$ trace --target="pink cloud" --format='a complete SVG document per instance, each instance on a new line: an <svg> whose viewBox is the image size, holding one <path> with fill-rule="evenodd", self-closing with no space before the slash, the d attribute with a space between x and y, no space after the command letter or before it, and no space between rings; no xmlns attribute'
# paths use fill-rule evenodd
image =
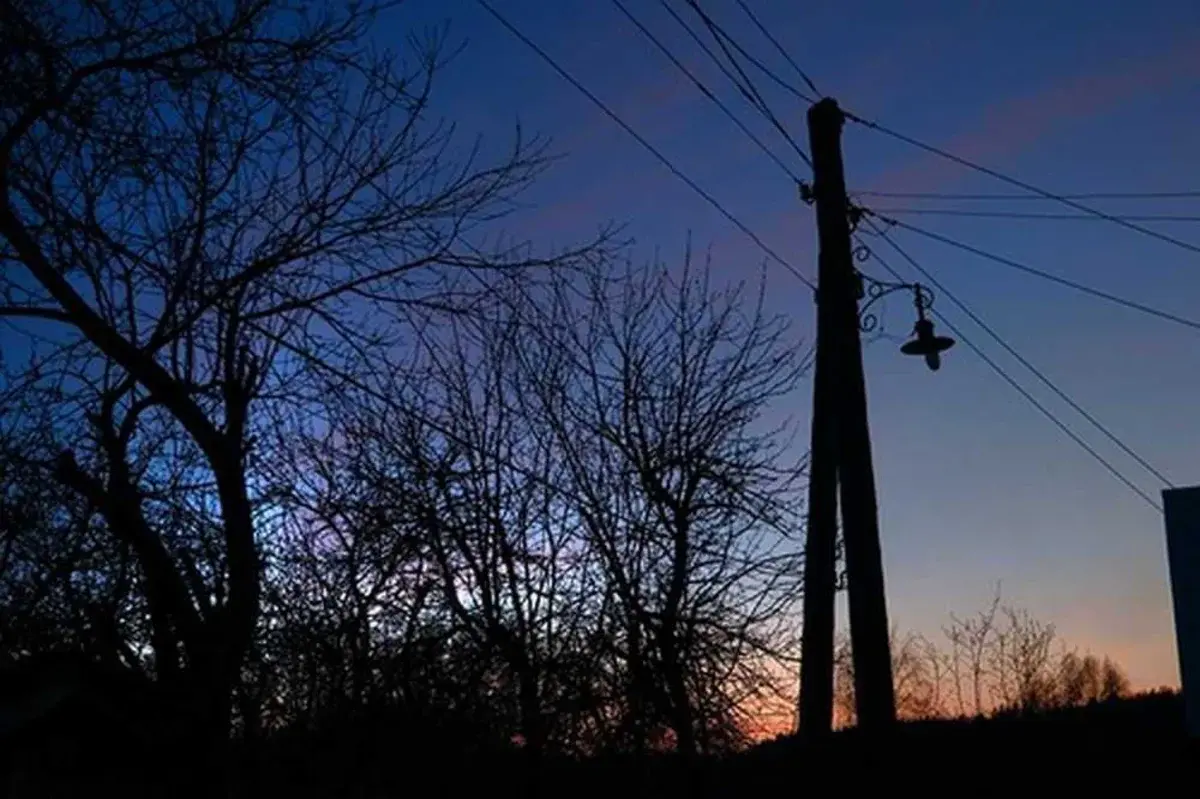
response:
<svg viewBox="0 0 1200 799"><path fill-rule="evenodd" d="M526 218L527 223L543 231L576 230L580 225L592 226L606 222L611 209L620 207L623 198L638 194L642 186L649 187L661 180L664 168L656 163L647 168L620 163L610 169L592 170L588 175L590 183L574 187L571 194L539 209ZM656 135L666 126L675 126L682 117L681 106L701 98L679 73L672 68L662 70L639 83L636 88L615 99L602 97L611 110L653 144L667 151ZM597 149L604 149L604 143L614 138L628 140L629 134L596 108L591 107L584 123L562 136L555 137L553 150L574 159L594 160Z"/></svg>
<svg viewBox="0 0 1200 799"><path fill-rule="evenodd" d="M644 117L647 109L662 110L665 106L677 104L687 98L686 93L693 88L676 72L663 70L640 82L636 88L615 98L601 98L616 115L625 120L641 133L645 123L638 118ZM556 137L557 149L576 154L586 153L597 140L604 139L616 134L627 135L610 119L584 98L580 99L588 104L587 124L578 127L563 137Z"/></svg>
<svg viewBox="0 0 1200 799"><path fill-rule="evenodd" d="M972 130L939 146L968 160L986 163L1028 147L1059 127L1112 110L1141 94L1162 89L1178 81L1200 77L1200 41L1191 38L1154 59L1137 64L1119 63L1112 69L1100 74L1076 75L1031 94L1006 100L985 111ZM872 183L873 189L899 191L931 191L961 175L961 167L933 154L924 154L902 168L886 173Z"/></svg>

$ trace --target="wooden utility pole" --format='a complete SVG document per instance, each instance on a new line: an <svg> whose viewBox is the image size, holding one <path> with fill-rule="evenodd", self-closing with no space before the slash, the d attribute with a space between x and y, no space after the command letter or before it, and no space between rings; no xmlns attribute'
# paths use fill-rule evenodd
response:
<svg viewBox="0 0 1200 799"><path fill-rule="evenodd" d="M833 719L837 515L838 511L838 399L840 379L838 353L844 350L837 312L839 281L842 267L822 235L818 266L817 329L810 446L808 511L805 551L805 571L801 660L800 729L805 736L818 737L831 732ZM829 213L829 205L817 202L818 224L822 213ZM812 132L812 114L810 110L810 137ZM817 175L817 186L823 186Z"/></svg>
<svg viewBox="0 0 1200 799"><path fill-rule="evenodd" d="M837 382L835 355L837 351L835 317L830 303L825 301L824 287L833 284L830 268L832 261L821 252L818 281L822 287L817 298L817 329L809 465L808 510L805 546L803 618L801 648L800 733L808 737L823 736L832 730L834 676L833 661L835 620L837 509L837 443L835 393Z"/></svg>
<svg viewBox="0 0 1200 799"><path fill-rule="evenodd" d="M1188 735L1194 739L1200 738L1200 486L1175 488L1163 491L1164 520L1166 525L1169 578L1172 596L1179 668L1185 723Z"/></svg>
<svg viewBox="0 0 1200 799"><path fill-rule="evenodd" d="M819 243L818 327L811 462L809 524L806 558L812 557L815 545L816 563L806 563L806 579L811 571L816 581L805 585L801 713L801 731L814 736L829 730L832 718L833 600L834 588L831 558L837 503L829 484L832 473L840 491L858 726L869 731L884 729L896 719L889 636L858 313L858 280L853 261L841 142L844 117L835 100L826 98L809 108L808 121L814 176L813 193L816 207Z"/></svg>

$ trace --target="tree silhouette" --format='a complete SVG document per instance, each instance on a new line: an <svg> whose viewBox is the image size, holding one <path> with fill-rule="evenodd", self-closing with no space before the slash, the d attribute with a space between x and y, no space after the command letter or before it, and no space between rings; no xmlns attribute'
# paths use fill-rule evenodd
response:
<svg viewBox="0 0 1200 799"><path fill-rule="evenodd" d="M260 628L263 564L260 548L271 527L270 466L281 423L334 382L360 386L410 329L436 314L471 308L486 292L487 276L498 270L569 263L576 252L540 260L513 246L486 252L467 235L501 213L546 164L541 144L517 138L508 153L489 162L458 146L450 128L430 116L429 98L444 39L408 40L399 56L364 45L376 13L370 6L243 0L227 3L59 3L19 0L4 10L0 155L0 315L24 341L6 361L1 400L26 467L69 488L136 566L135 586L150 622L142 631L127 616L119 635L135 650L149 649L153 674L191 696L219 764L249 653Z"/></svg>
<svg viewBox="0 0 1200 799"><path fill-rule="evenodd" d="M892 630L891 645L898 717L909 720L924 720L1030 714L1056 709L1070 708L1127 697L1131 692L1129 677L1110 659L1089 654L1082 656L1064 646L1053 625L1040 619L1028 610L1003 603L998 590L987 607L968 617L950 613L950 623L942 630L951 647L947 652L922 635ZM841 726L854 726L853 666L848 635L839 635L835 652L835 690L836 718Z"/></svg>
<svg viewBox="0 0 1200 799"><path fill-rule="evenodd" d="M711 292L704 276L690 272L677 284L656 268L644 275L601 260L590 268L509 281L489 312L463 316L424 336L414 361L375 377L388 388L375 397L358 397L323 415L327 429L296 462L293 498L316 591L354 598L363 584L378 586L380 557L408 575L378 620L355 625L378 645L397 638L382 619L407 607L455 641L464 688L486 686L492 716L531 751L646 750L668 742L686 751L717 749L740 743L742 700L775 688L770 663L790 653L785 609L798 598L798 547L789 540L797 468L781 462L776 445L754 429L765 403L792 387L802 367L779 337L782 330L734 294ZM365 571L350 580L350 557ZM335 636L319 633L326 649ZM379 592L362 606L378 606Z"/></svg>
<svg viewBox="0 0 1200 799"><path fill-rule="evenodd" d="M707 270L689 265L690 255L677 279L661 268L586 275L581 289L563 280L532 308L535 333L523 352L530 394L564 461L570 505L607 584L608 652L614 673L621 673L625 724L635 749L643 747L648 723L667 723L680 751L718 749L736 730L737 699L768 689L766 662L790 651L789 633L778 625L798 597L799 548L790 539L796 524L794 498L799 469L783 460L784 437L761 418L770 402L792 391L805 366L778 321L763 314L761 291L751 303L741 301L741 288L722 293L710 288Z"/></svg>

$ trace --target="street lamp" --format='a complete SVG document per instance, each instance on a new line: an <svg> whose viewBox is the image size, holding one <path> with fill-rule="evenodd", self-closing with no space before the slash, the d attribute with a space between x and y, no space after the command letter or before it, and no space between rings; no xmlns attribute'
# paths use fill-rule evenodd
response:
<svg viewBox="0 0 1200 799"><path fill-rule="evenodd" d="M871 278L856 269L856 276L859 284L858 297L866 300L859 309L859 327L864 332L870 332L878 326L879 321L877 315L869 310L872 305L882 298L897 291L912 291L918 318L914 326L914 339L900 346L901 352L907 355L922 356L931 371L937 371L941 365L941 353L951 348L956 343L951 337L935 335L933 322L926 317L926 309L933 305L934 294L927 288L918 283L888 282Z"/></svg>
<svg viewBox="0 0 1200 799"><path fill-rule="evenodd" d="M901 352L907 355L922 355L931 371L939 370L941 363L941 353L953 346L955 342L952 338L935 335L933 331L933 322L922 317L916 322L914 330L916 338L902 345Z"/></svg>

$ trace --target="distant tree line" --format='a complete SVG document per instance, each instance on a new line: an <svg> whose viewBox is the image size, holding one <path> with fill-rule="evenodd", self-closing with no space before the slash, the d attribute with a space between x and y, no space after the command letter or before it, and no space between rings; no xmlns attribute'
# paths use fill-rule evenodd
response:
<svg viewBox="0 0 1200 799"><path fill-rule="evenodd" d="M892 632L892 656L898 715L908 719L964 718L1036 712L1122 698L1130 694L1131 684L1123 669L1108 657L1078 652L1059 637L1053 624L1043 621L1029 611L1003 602L998 589L987 608L965 617L952 613L942 631L942 644L921 634ZM842 724L854 723L853 668L848 636L841 636L836 650L835 689L838 717Z"/></svg>

